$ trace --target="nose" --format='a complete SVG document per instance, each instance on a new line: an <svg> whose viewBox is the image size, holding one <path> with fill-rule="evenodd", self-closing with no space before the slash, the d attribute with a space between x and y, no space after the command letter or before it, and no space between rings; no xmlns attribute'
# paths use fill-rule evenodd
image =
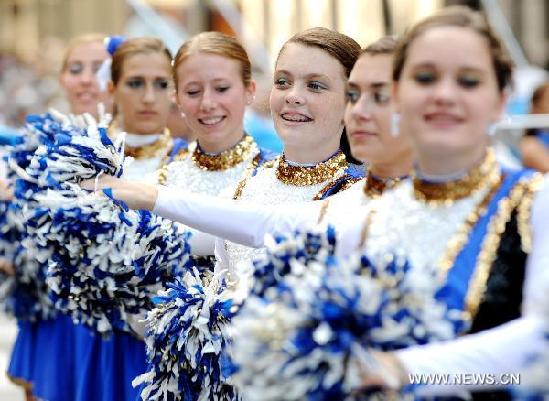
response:
<svg viewBox="0 0 549 401"><path fill-rule="evenodd" d="M347 105L351 117L358 120L370 120L372 117L373 102L364 94L361 94L360 98L354 103L349 102Z"/></svg>
<svg viewBox="0 0 549 401"><path fill-rule="evenodd" d="M95 75L91 69L92 68L84 68L81 75L80 74L80 79L82 84L88 85L92 84L95 80Z"/></svg>
<svg viewBox="0 0 549 401"><path fill-rule="evenodd" d="M153 103L155 100L156 95L155 92L154 86L151 84L147 83L145 86L143 97L143 101L146 103Z"/></svg>
<svg viewBox="0 0 549 401"><path fill-rule="evenodd" d="M214 98L210 90L206 89L203 94L202 97L200 104L200 110L203 112L207 112L211 111L216 108L216 103Z"/></svg>
<svg viewBox="0 0 549 401"><path fill-rule="evenodd" d="M305 98L302 94L301 91L297 85L292 86L287 92L285 97L285 101L287 104L294 105L301 105L305 103Z"/></svg>
<svg viewBox="0 0 549 401"><path fill-rule="evenodd" d="M437 103L444 104L452 103L455 99L456 93L456 86L454 82L450 79L441 79L435 86L433 95L434 99Z"/></svg>

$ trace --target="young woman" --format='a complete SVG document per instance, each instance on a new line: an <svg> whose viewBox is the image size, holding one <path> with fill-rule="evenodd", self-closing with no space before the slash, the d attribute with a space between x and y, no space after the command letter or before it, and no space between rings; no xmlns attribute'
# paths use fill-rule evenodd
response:
<svg viewBox="0 0 549 401"><path fill-rule="evenodd" d="M71 113L77 115L88 113L98 119L98 111L97 107L99 103L104 104L106 112L110 112L112 107L112 100L108 92L100 90L96 78L96 74L102 64L109 56L104 44L105 35L97 34L88 34L77 37L70 42L65 54L59 79L62 88L65 92L69 105Z"/></svg>
<svg viewBox="0 0 549 401"><path fill-rule="evenodd" d="M547 257L542 219L547 216L547 185L541 192L542 178L527 171L506 171L498 167L488 143L487 127L499 118L506 100L505 89L510 82L511 66L504 54L501 43L481 16L465 8L449 8L416 24L404 37L396 54L393 72L396 104L401 115L400 129L410 136L418 158L414 181L397 188L384 196L368 228L366 249L370 255L378 255L398 245L411 263L413 271L434 270L438 275L442 287L437 296L451 308L465 312L470 326L469 333L480 332L503 324L521 316L525 270L529 266L531 276L525 286L525 312L539 315L543 311L537 304L545 291L546 276L543 270ZM423 350L404 350L396 353L411 373L462 372L461 368L493 363L494 358L481 359L488 337L478 334L479 342L457 341L454 348L430 346ZM508 399L508 394L488 393L473 394L474 399ZM438 392L450 393L453 386L438 386Z"/></svg>

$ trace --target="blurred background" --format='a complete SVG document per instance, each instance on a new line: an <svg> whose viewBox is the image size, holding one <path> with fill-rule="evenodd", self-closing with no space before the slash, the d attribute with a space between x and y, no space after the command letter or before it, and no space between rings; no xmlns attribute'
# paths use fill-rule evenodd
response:
<svg viewBox="0 0 549 401"><path fill-rule="evenodd" d="M273 132L268 109L268 94L270 89L272 68L278 49L294 33L312 26L324 26L338 30L351 36L364 46L382 35L402 33L411 23L446 5L463 4L484 11L504 41L517 67L515 83L508 107L508 113L528 113L533 88L547 77L549 63L549 0L484 0L474 1L428 0L0 0L0 126L17 128L21 127L27 114L44 112L51 106L66 112L67 106L58 83L58 74L65 45L73 37L83 33L94 32L122 35L129 37L148 35L160 37L174 53L187 37L202 31L215 30L238 36L247 49L254 64L254 77L258 82L258 91L249 122L252 133L262 131ZM14 324L9 324L0 315L0 400L22 400L20 392L10 385L3 374L15 332ZM501 128L495 136L500 159L510 165L520 165L521 159L517 144L523 132L520 128Z"/></svg>
<svg viewBox="0 0 549 401"><path fill-rule="evenodd" d="M474 1L436 0L6 0L0 0L0 123L19 126L28 112L41 112L50 106L66 109L56 80L64 47L69 39L82 33L95 32L133 36L151 35L161 37L174 52L188 36L207 30L216 30L238 36L249 52L255 67L255 77L259 82L260 91L268 92L273 61L281 44L295 32L314 26L324 26L336 29L351 36L363 46L385 34L399 34L411 23L443 6L454 4L465 4L476 9L483 9L499 32L518 67L516 92L509 105L514 112L526 112L532 87L542 79L549 62L549 0L496 0ZM259 96L255 107L259 111L267 114L265 97Z"/></svg>

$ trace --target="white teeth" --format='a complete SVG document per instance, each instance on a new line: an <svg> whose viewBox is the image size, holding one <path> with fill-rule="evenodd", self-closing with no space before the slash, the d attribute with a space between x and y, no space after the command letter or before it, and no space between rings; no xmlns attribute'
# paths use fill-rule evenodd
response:
<svg viewBox="0 0 549 401"><path fill-rule="evenodd" d="M311 120L311 119L305 116L296 114L284 114L283 113L282 118L289 121L302 122L306 122Z"/></svg>
<svg viewBox="0 0 549 401"><path fill-rule="evenodd" d="M200 119L201 122L206 125L213 125L218 123L222 121L223 117L222 116L220 117L214 117L204 118Z"/></svg>

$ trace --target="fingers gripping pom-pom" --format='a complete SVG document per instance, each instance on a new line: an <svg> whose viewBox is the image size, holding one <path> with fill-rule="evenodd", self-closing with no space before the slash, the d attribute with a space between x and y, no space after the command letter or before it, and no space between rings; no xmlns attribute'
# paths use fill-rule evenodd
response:
<svg viewBox="0 0 549 401"><path fill-rule="evenodd" d="M435 278L411 275L409 263L397 257L387 257L384 263L373 264L365 255L354 255L348 259L337 259L328 251L307 266L303 262L311 259L302 257L292 244L288 253L290 259L283 263L301 274L287 274L261 296L253 295L246 300L232 324L233 342L231 350L234 364L239 368L232 378L246 400L348 400L373 399L356 391L363 380L361 367L373 365L371 356L367 349L391 350L435 340L453 338L462 327L460 319L435 299ZM285 260L282 254L285 245L281 242L268 252L276 255L276 260Z"/></svg>

